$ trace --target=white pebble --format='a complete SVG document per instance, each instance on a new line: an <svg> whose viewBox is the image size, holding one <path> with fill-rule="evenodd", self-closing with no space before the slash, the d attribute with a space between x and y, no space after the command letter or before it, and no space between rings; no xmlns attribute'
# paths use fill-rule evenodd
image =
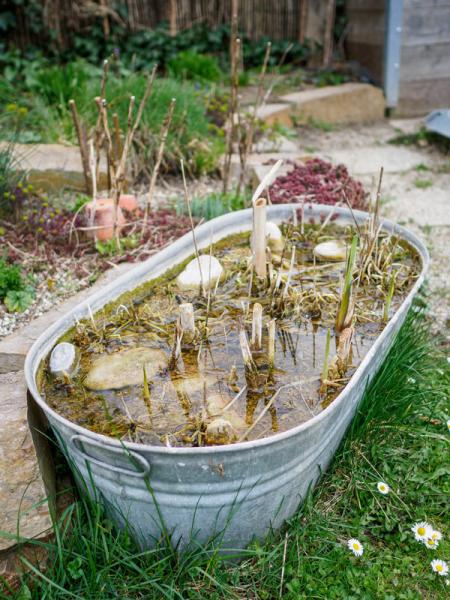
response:
<svg viewBox="0 0 450 600"><path fill-rule="evenodd" d="M78 361L77 350L73 344L67 342L63 342L56 345L51 354L49 364L51 373L56 376L71 375L76 370Z"/></svg>
<svg viewBox="0 0 450 600"><path fill-rule="evenodd" d="M200 255L198 259L194 258L177 277L177 283L181 289L199 289L203 280L204 289L214 286L217 281L221 276L223 272L223 268L218 259L213 256L205 255Z"/></svg>

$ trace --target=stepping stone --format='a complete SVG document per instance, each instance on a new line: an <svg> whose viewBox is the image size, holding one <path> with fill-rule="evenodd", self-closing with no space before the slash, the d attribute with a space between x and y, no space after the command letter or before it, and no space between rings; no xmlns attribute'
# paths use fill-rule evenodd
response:
<svg viewBox="0 0 450 600"><path fill-rule="evenodd" d="M340 150L328 152L326 155L320 155L320 157L330 161L334 164L343 163L348 169L351 175L370 175L374 174L378 175L382 165L385 173L398 173L411 170L419 164L432 165L431 159L422 152L415 150L394 145L387 146L378 146L358 148L354 150Z"/></svg>
<svg viewBox="0 0 450 600"><path fill-rule="evenodd" d="M19 516L19 536L29 538L42 537L48 535L52 523L48 504L45 500L51 492L48 479L46 487L39 467L43 468L44 453L34 446L34 437L30 430L27 417L28 410L26 386L22 372L0 375L0 529L11 537L0 536L0 552L16 545L17 524Z"/></svg>
<svg viewBox="0 0 450 600"><path fill-rule="evenodd" d="M84 385L89 389L97 391L115 389L120 389L129 386L143 384L143 370L145 365L146 374L149 381L160 370L167 367L168 360L164 351L160 349L149 348L145 347L137 347L131 349L118 352L108 355L104 355L94 361L91 368L84 381Z"/></svg>
<svg viewBox="0 0 450 600"><path fill-rule="evenodd" d="M372 85L363 83L347 83L342 85L317 88L292 93L280 97L279 101L291 104L290 115L294 114L297 121L307 124L309 120L333 124L347 124L366 123L384 119L385 102L382 90Z"/></svg>
<svg viewBox="0 0 450 600"><path fill-rule="evenodd" d="M61 188L68 187L85 192L85 182L81 159L78 147L59 144L14 144L14 155L17 169L28 172L28 181L38 189L49 192L60 192ZM107 189L107 171L105 158L103 156L100 162L100 189Z"/></svg>

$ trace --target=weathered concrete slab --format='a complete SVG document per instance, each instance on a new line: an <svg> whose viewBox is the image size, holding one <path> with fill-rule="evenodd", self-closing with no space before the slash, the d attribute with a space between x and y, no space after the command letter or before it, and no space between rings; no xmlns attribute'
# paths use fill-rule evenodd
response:
<svg viewBox="0 0 450 600"><path fill-rule="evenodd" d="M273 139L266 136L254 143L254 152L258 154L265 153L270 153L277 152L284 155L298 154L299 150L297 143L293 139L289 139L283 136L277 136Z"/></svg>
<svg viewBox="0 0 450 600"><path fill-rule="evenodd" d="M0 374L22 370L26 354L33 343L40 335L44 331L58 319L78 304L86 300L86 298L106 285L125 272L130 269L130 264L124 263L104 273L93 286L81 291L23 327L0 340Z"/></svg>
<svg viewBox="0 0 450 600"><path fill-rule="evenodd" d="M270 126L271 125L280 124L289 127L293 127L293 121L291 117L293 110L291 103L287 102L283 103L276 103L266 104L258 109L256 116Z"/></svg>
<svg viewBox="0 0 450 600"><path fill-rule="evenodd" d="M375 174L379 172L382 165L386 173L399 173L411 170L420 164L432 165L431 159L419 151L399 146L376 146L357 148L354 150L341 150L333 151L321 156L336 164L341 163L345 164L351 174L356 175Z"/></svg>
<svg viewBox="0 0 450 600"><path fill-rule="evenodd" d="M47 535L52 524L49 506L46 500L48 493L40 473L39 462L26 416L28 411L26 389L23 372L0 376L0 531L10 536L0 535L0 551L15 546L17 531L20 537L33 538Z"/></svg>
<svg viewBox="0 0 450 600"><path fill-rule="evenodd" d="M359 83L348 83L337 86L329 86L296 92L280 97L279 101L291 104L290 114L294 114L297 121L307 123L311 120L320 121L333 124L345 124L366 123L384 119L385 102L382 90L369 84Z"/></svg>
<svg viewBox="0 0 450 600"><path fill-rule="evenodd" d="M392 127L400 133L408 135L418 133L425 123L423 118L408 118L402 119L390 119L389 122Z"/></svg>
<svg viewBox="0 0 450 600"><path fill-rule="evenodd" d="M14 151L16 169L28 172L29 182L34 185L36 189L41 189L48 192L60 191L63 187L68 187L82 191L85 189L85 184L81 160L78 147L59 144L14 144ZM106 185L106 163L104 157L100 162L100 186Z"/></svg>

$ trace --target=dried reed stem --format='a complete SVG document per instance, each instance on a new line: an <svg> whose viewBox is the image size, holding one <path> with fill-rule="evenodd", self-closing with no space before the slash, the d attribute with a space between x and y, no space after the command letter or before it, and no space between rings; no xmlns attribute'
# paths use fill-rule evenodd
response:
<svg viewBox="0 0 450 600"><path fill-rule="evenodd" d="M253 360L246 332L242 327L239 333L239 338L240 346L245 366L249 371L256 372L256 366Z"/></svg>
<svg viewBox="0 0 450 600"><path fill-rule="evenodd" d="M195 233L195 228L192 216L191 204L187 187L186 176L185 178L184 162L182 158L180 161L183 183L184 191L184 195L189 217L195 252L198 264L199 270L201 289L204 296L205 294L205 289L198 248Z"/></svg>
<svg viewBox="0 0 450 600"><path fill-rule="evenodd" d="M253 221L252 244L252 254L254 271L259 278L266 278L266 200L263 198L259 198L253 202Z"/></svg>
<svg viewBox="0 0 450 600"><path fill-rule="evenodd" d="M162 160L166 141L171 123L176 102L176 98L172 98L169 108L161 128L160 137L160 142L157 154L157 157L151 178L145 208L142 232L144 234L147 224L148 216L151 205L157 178Z"/></svg>
<svg viewBox="0 0 450 600"><path fill-rule="evenodd" d="M179 319L181 332L183 339L186 343L190 343L194 340L196 331L195 330L195 326L194 309L192 303L183 303L179 305Z"/></svg>
<svg viewBox="0 0 450 600"><path fill-rule="evenodd" d="M78 141L84 176L87 194L92 195L92 176L89 165L89 158L85 133L79 118L75 100L71 99L69 105L71 112Z"/></svg>
<svg viewBox="0 0 450 600"><path fill-rule="evenodd" d="M251 340L252 346L255 350L260 350L262 345L262 332L263 310L262 305L256 302L253 307L252 332L252 336Z"/></svg>
<svg viewBox="0 0 450 600"><path fill-rule="evenodd" d="M276 324L276 320L272 319L267 323L268 331L268 361L270 370L273 370L274 366L275 358L275 342Z"/></svg>

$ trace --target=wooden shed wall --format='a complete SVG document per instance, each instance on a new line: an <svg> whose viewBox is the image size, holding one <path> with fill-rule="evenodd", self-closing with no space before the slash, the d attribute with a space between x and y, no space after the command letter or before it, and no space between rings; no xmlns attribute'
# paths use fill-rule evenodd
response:
<svg viewBox="0 0 450 600"><path fill-rule="evenodd" d="M402 41L400 85L399 107L397 112L409 115L421 114L439 108L450 106L450 0L404 0L403 36Z"/></svg>
<svg viewBox="0 0 450 600"><path fill-rule="evenodd" d="M399 91L399 103L395 113L401 115L420 115L435 109L450 105L450 0L403 0L404 6ZM386 0L347 0L347 14L349 21L349 31L347 41L347 52L350 59L358 60L361 64L370 70L377 82L382 83L383 76L385 23Z"/></svg>

